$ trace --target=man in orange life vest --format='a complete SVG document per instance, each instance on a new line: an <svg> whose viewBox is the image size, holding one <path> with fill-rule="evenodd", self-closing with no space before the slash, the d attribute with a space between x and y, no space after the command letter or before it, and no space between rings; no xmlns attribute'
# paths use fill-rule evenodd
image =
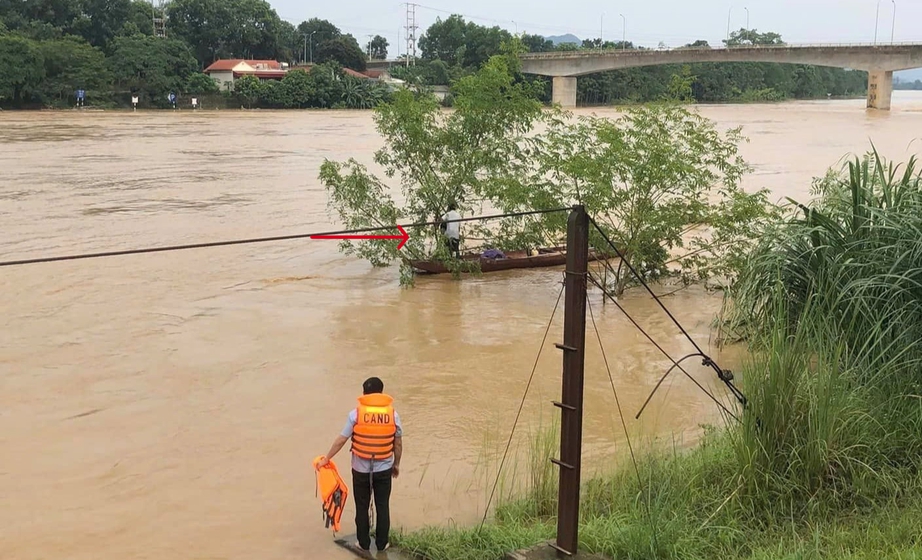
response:
<svg viewBox="0 0 922 560"><path fill-rule="evenodd" d="M377 550L385 550L389 545L389 499L391 491L391 479L398 477L402 452L402 430L399 415L393 410L393 398L383 393L384 383L377 377L371 377L363 383L363 394L359 399L359 406L351 411L343 431L333 443L328 453L321 462L320 466L327 464L341 449L351 437L352 443L353 494L356 508L355 523L359 547L366 551L371 548L369 510L373 494L378 519L375 537Z"/></svg>

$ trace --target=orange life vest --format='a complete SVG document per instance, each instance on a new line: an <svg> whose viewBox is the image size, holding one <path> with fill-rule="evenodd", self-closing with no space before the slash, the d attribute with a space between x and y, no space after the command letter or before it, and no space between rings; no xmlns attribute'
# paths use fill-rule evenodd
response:
<svg viewBox="0 0 922 560"><path fill-rule="evenodd" d="M340 521L348 496L348 488L337 470L335 463L331 461L321 469L318 465L324 457L320 456L314 459L313 463L316 473L318 493L322 501L323 516L326 528L332 527L335 534L340 531Z"/></svg>
<svg viewBox="0 0 922 560"><path fill-rule="evenodd" d="M360 396L358 402L356 424L353 431L351 452L358 457L368 460L384 460L393 456L396 427L394 409L392 405L393 398L385 394L379 393Z"/></svg>

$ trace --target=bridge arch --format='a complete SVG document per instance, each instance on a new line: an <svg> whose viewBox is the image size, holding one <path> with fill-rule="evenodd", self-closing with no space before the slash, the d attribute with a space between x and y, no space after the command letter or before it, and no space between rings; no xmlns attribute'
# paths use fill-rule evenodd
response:
<svg viewBox="0 0 922 560"><path fill-rule="evenodd" d="M922 67L922 43L884 45L797 45L744 46L725 48L683 48L667 50L588 50L525 54L521 56L523 73L552 77L553 84L553 100L568 108L576 105L576 77L607 71L656 65L728 62L755 62L812 65L863 70L869 72L868 107L887 111L891 106L893 71Z"/></svg>

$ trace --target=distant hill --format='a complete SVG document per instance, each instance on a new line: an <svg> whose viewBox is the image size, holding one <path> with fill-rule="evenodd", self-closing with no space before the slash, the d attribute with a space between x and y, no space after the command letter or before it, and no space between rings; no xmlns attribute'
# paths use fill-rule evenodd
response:
<svg viewBox="0 0 922 560"><path fill-rule="evenodd" d="M582 40L572 34L567 34L559 36L546 36L545 39L549 40L556 46L562 44L568 43L572 43L578 45L582 45Z"/></svg>
<svg viewBox="0 0 922 560"><path fill-rule="evenodd" d="M916 80L922 80L922 68L918 69L896 72L894 76L904 82L913 82Z"/></svg>

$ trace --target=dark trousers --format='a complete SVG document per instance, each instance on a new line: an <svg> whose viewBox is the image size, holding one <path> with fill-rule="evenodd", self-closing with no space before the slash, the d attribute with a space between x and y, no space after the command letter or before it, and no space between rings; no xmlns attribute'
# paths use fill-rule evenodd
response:
<svg viewBox="0 0 922 560"><path fill-rule="evenodd" d="M358 544L365 549L370 549L370 529L369 508L373 493L375 508L375 514L377 521L375 534L376 546L379 551L384 549L389 541L390 518L389 513L389 500L392 484L392 469L372 474L353 471L353 493L356 509L356 515L355 520Z"/></svg>
<svg viewBox="0 0 922 560"><path fill-rule="evenodd" d="M460 239L448 238L446 242L450 255L456 257L460 257Z"/></svg>

